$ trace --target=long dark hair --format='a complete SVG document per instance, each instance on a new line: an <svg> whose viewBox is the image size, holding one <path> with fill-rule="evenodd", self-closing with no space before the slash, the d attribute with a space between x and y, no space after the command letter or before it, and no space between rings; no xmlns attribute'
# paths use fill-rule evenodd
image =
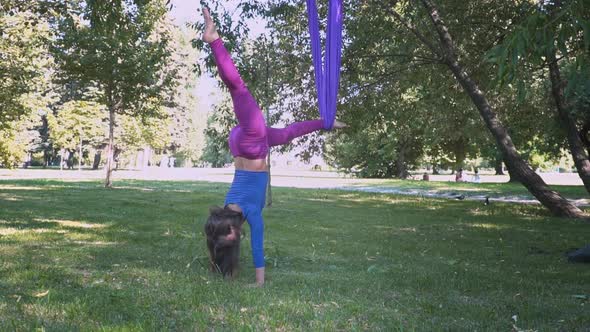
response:
<svg viewBox="0 0 590 332"><path fill-rule="evenodd" d="M244 218L242 213L228 208L212 207L210 210L210 215L205 225L205 231L207 238L207 245L210 256L210 262L212 271L218 272L225 276L234 277L238 267L241 228ZM221 237L228 235L232 232L232 227L235 231L235 239L227 239Z"/></svg>

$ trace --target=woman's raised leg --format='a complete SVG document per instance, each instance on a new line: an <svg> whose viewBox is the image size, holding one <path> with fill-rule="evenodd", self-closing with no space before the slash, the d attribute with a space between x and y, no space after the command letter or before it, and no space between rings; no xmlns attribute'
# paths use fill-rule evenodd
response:
<svg viewBox="0 0 590 332"><path fill-rule="evenodd" d="M264 118L259 106L254 98L248 90L228 52L217 32L214 24L210 16L208 9L203 8L203 13L205 20L205 30L202 39L210 44L217 66L219 74L222 80L228 88L232 97L235 113L239 123L243 129L246 135L262 136L266 134L266 128Z"/></svg>
<svg viewBox="0 0 590 332"><path fill-rule="evenodd" d="M311 120L309 121L297 122L290 125L284 128L267 128L267 133L269 146L275 146L287 144L294 139L319 130L323 128L323 120Z"/></svg>
<svg viewBox="0 0 590 332"><path fill-rule="evenodd" d="M284 128L275 128L267 127L267 134L269 146L275 146L287 144L294 139L319 130L323 129L323 120L311 120L309 121L296 122ZM339 129L347 127L345 123L335 120L334 122L333 129Z"/></svg>

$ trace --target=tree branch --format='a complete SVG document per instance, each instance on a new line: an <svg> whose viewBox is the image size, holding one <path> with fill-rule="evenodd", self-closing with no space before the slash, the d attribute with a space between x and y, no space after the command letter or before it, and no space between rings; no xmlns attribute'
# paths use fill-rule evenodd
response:
<svg viewBox="0 0 590 332"><path fill-rule="evenodd" d="M443 58L443 56L437 48L417 29L415 25L414 25L404 18L395 10L391 7L384 4L383 9L397 19L403 26L413 34L438 57ZM391 6L395 5L398 1L390 1Z"/></svg>
<svg viewBox="0 0 590 332"><path fill-rule="evenodd" d="M431 0L421 0L422 3L427 10L430 18L435 27L440 39L441 43L443 47L443 56L446 61L455 60L458 58L456 53L454 44L447 27L442 20L439 14L438 10L434 5Z"/></svg>
<svg viewBox="0 0 590 332"><path fill-rule="evenodd" d="M394 53L392 54L384 54L362 55L356 55L352 54L351 57L356 58L391 58L395 57L404 58L409 58L413 61L419 59L417 60L429 61L433 63L441 63L441 59L434 58L417 55L398 53Z"/></svg>
<svg viewBox="0 0 590 332"><path fill-rule="evenodd" d="M438 64L442 63L422 62L417 62L409 64L408 66L401 68L396 69L398 70L389 71L380 76L374 77L374 81L366 83L359 86L348 89L348 94L354 91L358 91L382 84L389 83L389 79L393 78L397 75L427 65Z"/></svg>

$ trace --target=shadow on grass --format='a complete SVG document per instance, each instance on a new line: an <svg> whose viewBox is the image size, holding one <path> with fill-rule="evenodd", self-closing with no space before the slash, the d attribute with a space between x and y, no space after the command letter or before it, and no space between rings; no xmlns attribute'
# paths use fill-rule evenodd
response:
<svg viewBox="0 0 590 332"><path fill-rule="evenodd" d="M186 272L185 266L194 256L202 242L195 233L201 231L200 222L203 217L195 208L194 200L212 200L198 193L188 198L184 192L176 192L160 187L155 190L147 190L143 187L110 190L102 188L99 183L84 182L34 181L0 181L0 227L1 255L5 258L0 273L0 298L7 299L5 308L10 308L8 317L18 317L15 321L32 323L26 328L38 327L35 316L43 316L42 324L45 328L58 329L70 326L86 326L81 319L85 316L92 322L108 321L117 325L134 320L125 315L125 308L136 308L135 297L113 286L118 284L108 277L119 266L126 266L125 270L144 269L144 274L170 277L169 271ZM57 317L62 310L75 310L75 304L91 298L92 307L78 319L68 314L64 321L53 321L50 317ZM49 295L37 299L33 294L49 290ZM42 302L50 298L42 311L34 305ZM73 320L79 323L69 326L67 320ZM19 306L8 305L18 300ZM164 184L171 189L175 184ZM11 322L1 320L3 325ZM193 185L183 185L189 189ZM138 291L137 286L130 288Z"/></svg>

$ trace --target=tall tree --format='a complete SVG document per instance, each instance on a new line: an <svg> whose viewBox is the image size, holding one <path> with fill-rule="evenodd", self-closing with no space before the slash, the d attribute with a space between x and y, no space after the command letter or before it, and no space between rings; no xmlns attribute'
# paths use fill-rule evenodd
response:
<svg viewBox="0 0 590 332"><path fill-rule="evenodd" d="M102 105L99 105L93 102L79 101L70 101L61 106L56 115L51 113L47 115L49 134L52 140L53 146L61 150L61 159L60 167L63 166L63 160L66 150L69 154L75 151L78 152L79 169L81 166L83 155L84 143L92 146L96 146L105 141L106 135L108 128L106 119Z"/></svg>
<svg viewBox="0 0 590 332"><path fill-rule="evenodd" d="M0 158L6 166L10 167L22 160L27 151L21 150L29 147L24 137L34 137L30 135L23 136L29 129L26 124L33 126L40 120L39 112L46 110L48 99L47 91L52 64L47 45L51 37L51 28L46 17L40 16L36 11L38 5L21 3L14 1L8 1L0 3L0 137Z"/></svg>
<svg viewBox="0 0 590 332"><path fill-rule="evenodd" d="M347 17L343 61L343 75L349 75L355 69L360 69L355 78L348 80L344 79L341 112L355 96L367 96L376 95L387 100L397 100L388 96L395 91L389 87L397 84L403 88L396 91L398 96L410 87L396 81L411 81L411 75L399 75L410 71L420 82L413 82L414 87L424 85L428 77L444 76L440 88L461 89L471 104L471 110L477 110L502 154L511 172L547 207L556 215L576 217L584 216L582 212L557 193L551 190L531 168L518 152L507 128L500 117L504 115L502 108L491 108L501 96L489 88L491 66L486 64L484 54L507 32L505 27L519 20L529 1L506 2L494 1L484 3L453 0L444 1L442 9L449 17L450 26L443 21L439 11L432 1L423 0L385 1L350 0L345 2L345 8L356 8ZM309 55L308 40L306 35L307 25L302 2L290 0L274 0L269 2L263 14L269 19L269 26L278 34L287 30L285 38L278 38L277 43L285 43L283 50L291 50L291 62L285 68L299 82L290 86L290 94L282 95L284 100L299 100L294 111L300 114L314 109L305 105L313 105L313 83ZM356 37L359 58L352 55L349 43L354 42ZM353 123L357 118L358 108L353 112L344 112L345 122L350 115ZM436 98L431 98L434 107L444 116L449 111L437 106ZM384 50L377 54L369 54L366 61L362 50ZM257 1L240 1L243 9ZM456 145L468 146L464 139L456 139ZM382 106L373 104L373 108L365 111L372 112ZM456 150L456 159L461 159L462 151ZM441 75L441 68L447 68L446 75ZM459 38L453 40L450 30ZM458 93L451 99L460 100ZM362 66L354 66L354 62L361 62ZM436 96L440 98L445 95L441 93ZM489 95L483 91L492 91ZM476 118L468 114L469 119Z"/></svg>
<svg viewBox="0 0 590 332"><path fill-rule="evenodd" d="M586 91L590 74L590 3L582 0L564 0L548 1L540 0L536 6L532 6L525 20L513 28L500 45L490 52L490 58L499 65L498 74L500 82L507 84L516 81L522 90L527 89L523 83L530 71L523 71L521 67L526 66L548 77L555 112L566 135L569 148L578 173L587 190L590 194L590 162L582 131L588 118L577 108L586 104L587 96ZM566 75L562 72L566 69Z"/></svg>
<svg viewBox="0 0 590 332"><path fill-rule="evenodd" d="M39 113L32 112L18 118L20 120L11 121L9 128L0 129L0 163L2 166L10 168L17 165L24 160L26 160L31 151L39 139L39 132L33 128L41 121Z"/></svg>
<svg viewBox="0 0 590 332"><path fill-rule="evenodd" d="M168 66L176 72L176 87L166 106L166 111L169 116L169 131L171 136L170 149L182 164L189 165L199 160L204 146L205 137L203 132L206 126L206 118L203 110L198 109L198 101L194 94L198 77L197 73L193 69L198 60L199 54L193 50L191 41L195 38L195 32L191 29L187 29L183 27L172 27L172 38L171 42L172 54Z"/></svg>
<svg viewBox="0 0 590 332"><path fill-rule="evenodd" d="M78 8L60 22L61 33L54 49L60 67L70 80L77 81L84 85L96 86L101 92L98 101L106 106L109 117L109 134L107 154L105 187L111 187L117 115L128 114L145 118L162 116L162 109L169 91L173 86L173 72L167 72L165 65L170 55L168 45L170 37L166 17L167 8L163 0L139 1L124 0L108 1L88 0L85 5Z"/></svg>
<svg viewBox="0 0 590 332"><path fill-rule="evenodd" d="M211 164L212 167L222 167L226 164L231 162L232 158L230 153L228 140L229 128L233 127L236 123L235 117L233 113L232 106L230 98L227 95L223 102L214 109L213 113L208 116L207 126L205 130L205 146L201 157L201 161Z"/></svg>
<svg viewBox="0 0 590 332"><path fill-rule="evenodd" d="M383 6L398 23L402 25L424 44L433 56L437 57L447 67L469 96L475 105L503 155L508 167L528 190L546 207L558 216L573 217L585 217L584 213L556 192L550 189L544 182L539 175L535 173L519 154L506 128L496 114L485 93L470 75L460 60L460 49L453 38L447 25L443 19L437 6L430 0L420 0L421 6L413 6L411 1L392 1ZM414 23L415 17L425 17L429 18L430 23L426 28L422 29ZM406 14L400 11L405 10Z"/></svg>
<svg viewBox="0 0 590 332"><path fill-rule="evenodd" d="M355 169L368 176L407 176L407 169L417 165L423 146L438 144L445 149L461 164L467 154L472 153L474 136L482 136L481 126L463 105L468 105L465 97L456 85L451 88L442 84L436 89L424 88L423 81L438 82L443 76L434 77L422 68L433 63L432 59L418 55L410 64L401 64L391 61L408 49L396 41L390 39L383 41L381 36L392 32L375 21L375 17L383 18L383 14L370 11L357 10L347 14L341 90L342 102L338 107L339 117L350 124L348 130L340 132L336 135L309 135L297 142L306 146L299 157L305 158L322 151L329 151L332 164L347 170ZM236 54L241 70L248 79L249 86L264 104L264 108L271 107L273 116L269 122L310 119L318 116L313 75L311 64L305 3L300 1L277 0L268 2L267 6L258 6L256 1L241 1L240 9L257 12L268 20L267 28L270 44L255 42L244 47ZM355 158L363 152L367 130L379 130L381 134L372 136L375 144L370 144L375 150L371 158ZM363 1L347 1L345 8L363 8ZM265 88L266 76L270 77L270 98L265 98ZM329 144L344 144L326 150L324 144L325 137L331 137ZM386 127L363 126L388 119ZM367 27L380 26L379 33L367 34ZM412 103L406 102L412 93L421 95L419 99L414 98ZM326 13L325 2L319 2L320 12ZM240 33L230 29L224 29L231 33ZM441 96L446 102L437 101ZM264 68L270 68L267 76ZM389 139L386 144L379 140Z"/></svg>
<svg viewBox="0 0 590 332"><path fill-rule="evenodd" d="M118 154L116 159L128 165L134 164L137 165L135 158L141 158L145 165L149 160L149 153L145 153L146 150L156 149L163 150L170 145L171 139L171 135L169 130L171 118L152 118L140 119L127 115L120 115L118 125L115 131L115 144ZM138 150L143 150L143 156L138 156Z"/></svg>

